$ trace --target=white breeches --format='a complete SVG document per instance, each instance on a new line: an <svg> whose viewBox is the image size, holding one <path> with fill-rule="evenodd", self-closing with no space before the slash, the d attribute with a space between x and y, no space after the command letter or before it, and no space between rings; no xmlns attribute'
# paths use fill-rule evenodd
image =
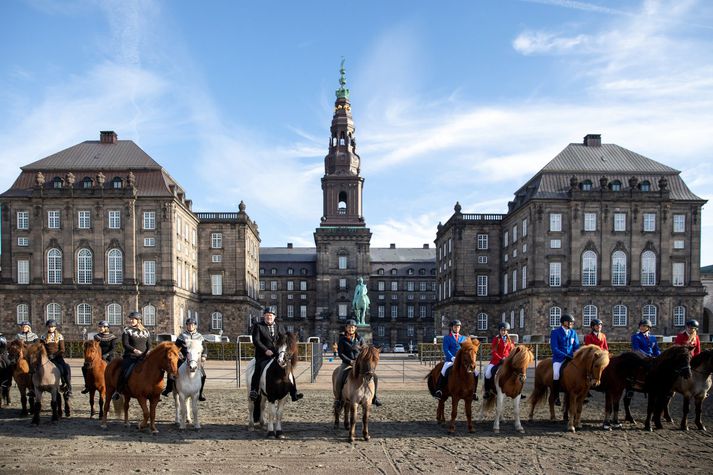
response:
<svg viewBox="0 0 713 475"><path fill-rule="evenodd" d="M560 369L563 363L561 362L553 362L553 380L559 380L560 378Z"/></svg>
<svg viewBox="0 0 713 475"><path fill-rule="evenodd" d="M486 379L490 379L492 376L492 370L495 366L495 365L491 363L487 365L485 372L485 377Z"/></svg>
<svg viewBox="0 0 713 475"><path fill-rule="evenodd" d="M444 376L445 376L447 369L451 367L453 364L453 362L444 362L444 364L441 371L441 375ZM479 372L476 368L473 373L476 377L479 376Z"/></svg>

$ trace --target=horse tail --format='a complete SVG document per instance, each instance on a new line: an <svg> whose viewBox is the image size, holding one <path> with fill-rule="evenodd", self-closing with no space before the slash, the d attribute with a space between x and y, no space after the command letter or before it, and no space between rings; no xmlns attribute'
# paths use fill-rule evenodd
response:
<svg viewBox="0 0 713 475"><path fill-rule="evenodd" d="M425 378L427 382L428 389L432 397L436 397L436 390L435 385L433 379L433 371L427 374Z"/></svg>
<svg viewBox="0 0 713 475"><path fill-rule="evenodd" d="M492 395L492 396L486 399L484 399L482 405L485 410L490 410L494 407L496 403L497 397L496 395Z"/></svg>
<svg viewBox="0 0 713 475"><path fill-rule="evenodd" d="M120 396L117 400L113 400L110 395L110 397L113 408L114 416L117 418L121 418L123 409L124 395L120 395Z"/></svg>
<svg viewBox="0 0 713 475"><path fill-rule="evenodd" d="M548 386L540 382L536 379L532 394L529 396L531 408L533 412L540 402L547 396L548 390Z"/></svg>

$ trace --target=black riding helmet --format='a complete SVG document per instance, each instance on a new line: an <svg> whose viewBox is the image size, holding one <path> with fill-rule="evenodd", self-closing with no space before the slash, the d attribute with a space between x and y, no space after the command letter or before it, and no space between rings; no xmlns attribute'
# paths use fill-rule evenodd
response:
<svg viewBox="0 0 713 475"><path fill-rule="evenodd" d="M28 321L23 321L19 323L18 322L18 326L20 326L21 327L26 325L31 327L31 323Z"/></svg>
<svg viewBox="0 0 713 475"><path fill-rule="evenodd" d="M500 322L498 325L498 330L503 329L510 330L510 324L507 322Z"/></svg>
<svg viewBox="0 0 713 475"><path fill-rule="evenodd" d="M56 327L57 325L57 321L54 319L48 319L46 323L46 327L52 327L52 326Z"/></svg>
<svg viewBox="0 0 713 475"><path fill-rule="evenodd" d="M185 324L186 325L193 324L197 324L196 320L194 318L190 317L186 319Z"/></svg>
<svg viewBox="0 0 713 475"><path fill-rule="evenodd" d="M346 321L345 326L345 327L350 326L357 326L357 322L355 320L351 319L350 319Z"/></svg>
<svg viewBox="0 0 713 475"><path fill-rule="evenodd" d="M571 314L567 313L566 313L562 315L560 319L560 323L562 324L566 322L573 322L575 321L573 316Z"/></svg>
<svg viewBox="0 0 713 475"><path fill-rule="evenodd" d="M109 327L109 325L107 321L106 320L102 320L98 322L97 326L100 327Z"/></svg>
<svg viewBox="0 0 713 475"><path fill-rule="evenodd" d="M644 318L645 319L641 319L639 323L639 326L645 325L649 327L650 328L653 326L652 322L650 319Z"/></svg>
<svg viewBox="0 0 713 475"><path fill-rule="evenodd" d="M602 321L596 318L591 320L590 326L593 327L596 325L602 325Z"/></svg>
<svg viewBox="0 0 713 475"><path fill-rule="evenodd" d="M686 321L686 326L689 327L694 328L698 328L699 326L699 324L697 320L693 319Z"/></svg>
<svg viewBox="0 0 713 475"><path fill-rule="evenodd" d="M452 328L454 326L459 325L457 326L462 326L461 321L457 319L450 321L450 327Z"/></svg>
<svg viewBox="0 0 713 475"><path fill-rule="evenodd" d="M142 314L138 311L133 311L129 313L128 317L129 319L133 319L142 320Z"/></svg>

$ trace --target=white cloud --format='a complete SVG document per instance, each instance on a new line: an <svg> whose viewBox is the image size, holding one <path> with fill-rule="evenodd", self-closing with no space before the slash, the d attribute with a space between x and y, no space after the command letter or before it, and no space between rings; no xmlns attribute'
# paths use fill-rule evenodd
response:
<svg viewBox="0 0 713 475"><path fill-rule="evenodd" d="M580 52L582 47L587 45L590 40L587 36L582 34L572 37L562 37L555 33L540 31L526 31L517 36L513 42L514 49L522 54L527 55L557 52L558 53L569 52L576 49Z"/></svg>

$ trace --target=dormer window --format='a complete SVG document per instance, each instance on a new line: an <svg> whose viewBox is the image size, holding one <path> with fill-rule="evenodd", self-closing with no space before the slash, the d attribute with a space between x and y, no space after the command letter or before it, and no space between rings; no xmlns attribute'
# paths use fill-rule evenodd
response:
<svg viewBox="0 0 713 475"><path fill-rule="evenodd" d="M123 180L119 177L114 177L112 181L112 188L117 189L121 189L123 186Z"/></svg>
<svg viewBox="0 0 713 475"><path fill-rule="evenodd" d="M591 191L592 189L592 184L591 180L585 180L580 183L580 189L583 191Z"/></svg>
<svg viewBox="0 0 713 475"><path fill-rule="evenodd" d="M397 269L394 268L390 270L390 274L393 275L397 275Z"/></svg>
<svg viewBox="0 0 713 475"><path fill-rule="evenodd" d="M92 188L93 184L93 180L89 177L85 177L82 182L82 186L84 189L88 189Z"/></svg>
<svg viewBox="0 0 713 475"><path fill-rule="evenodd" d="M384 275L384 270L385 269L381 268L379 270L378 268L377 274L380 275Z"/></svg>
<svg viewBox="0 0 713 475"><path fill-rule="evenodd" d="M609 185L611 191L621 191L621 182L618 180L613 180Z"/></svg>
<svg viewBox="0 0 713 475"><path fill-rule="evenodd" d="M650 191L651 187L650 182L647 180L640 182L639 187L640 191L645 192L646 192Z"/></svg>
<svg viewBox="0 0 713 475"><path fill-rule="evenodd" d="M53 188L57 189L61 189L63 186L63 179L60 177L54 177L53 182Z"/></svg>

